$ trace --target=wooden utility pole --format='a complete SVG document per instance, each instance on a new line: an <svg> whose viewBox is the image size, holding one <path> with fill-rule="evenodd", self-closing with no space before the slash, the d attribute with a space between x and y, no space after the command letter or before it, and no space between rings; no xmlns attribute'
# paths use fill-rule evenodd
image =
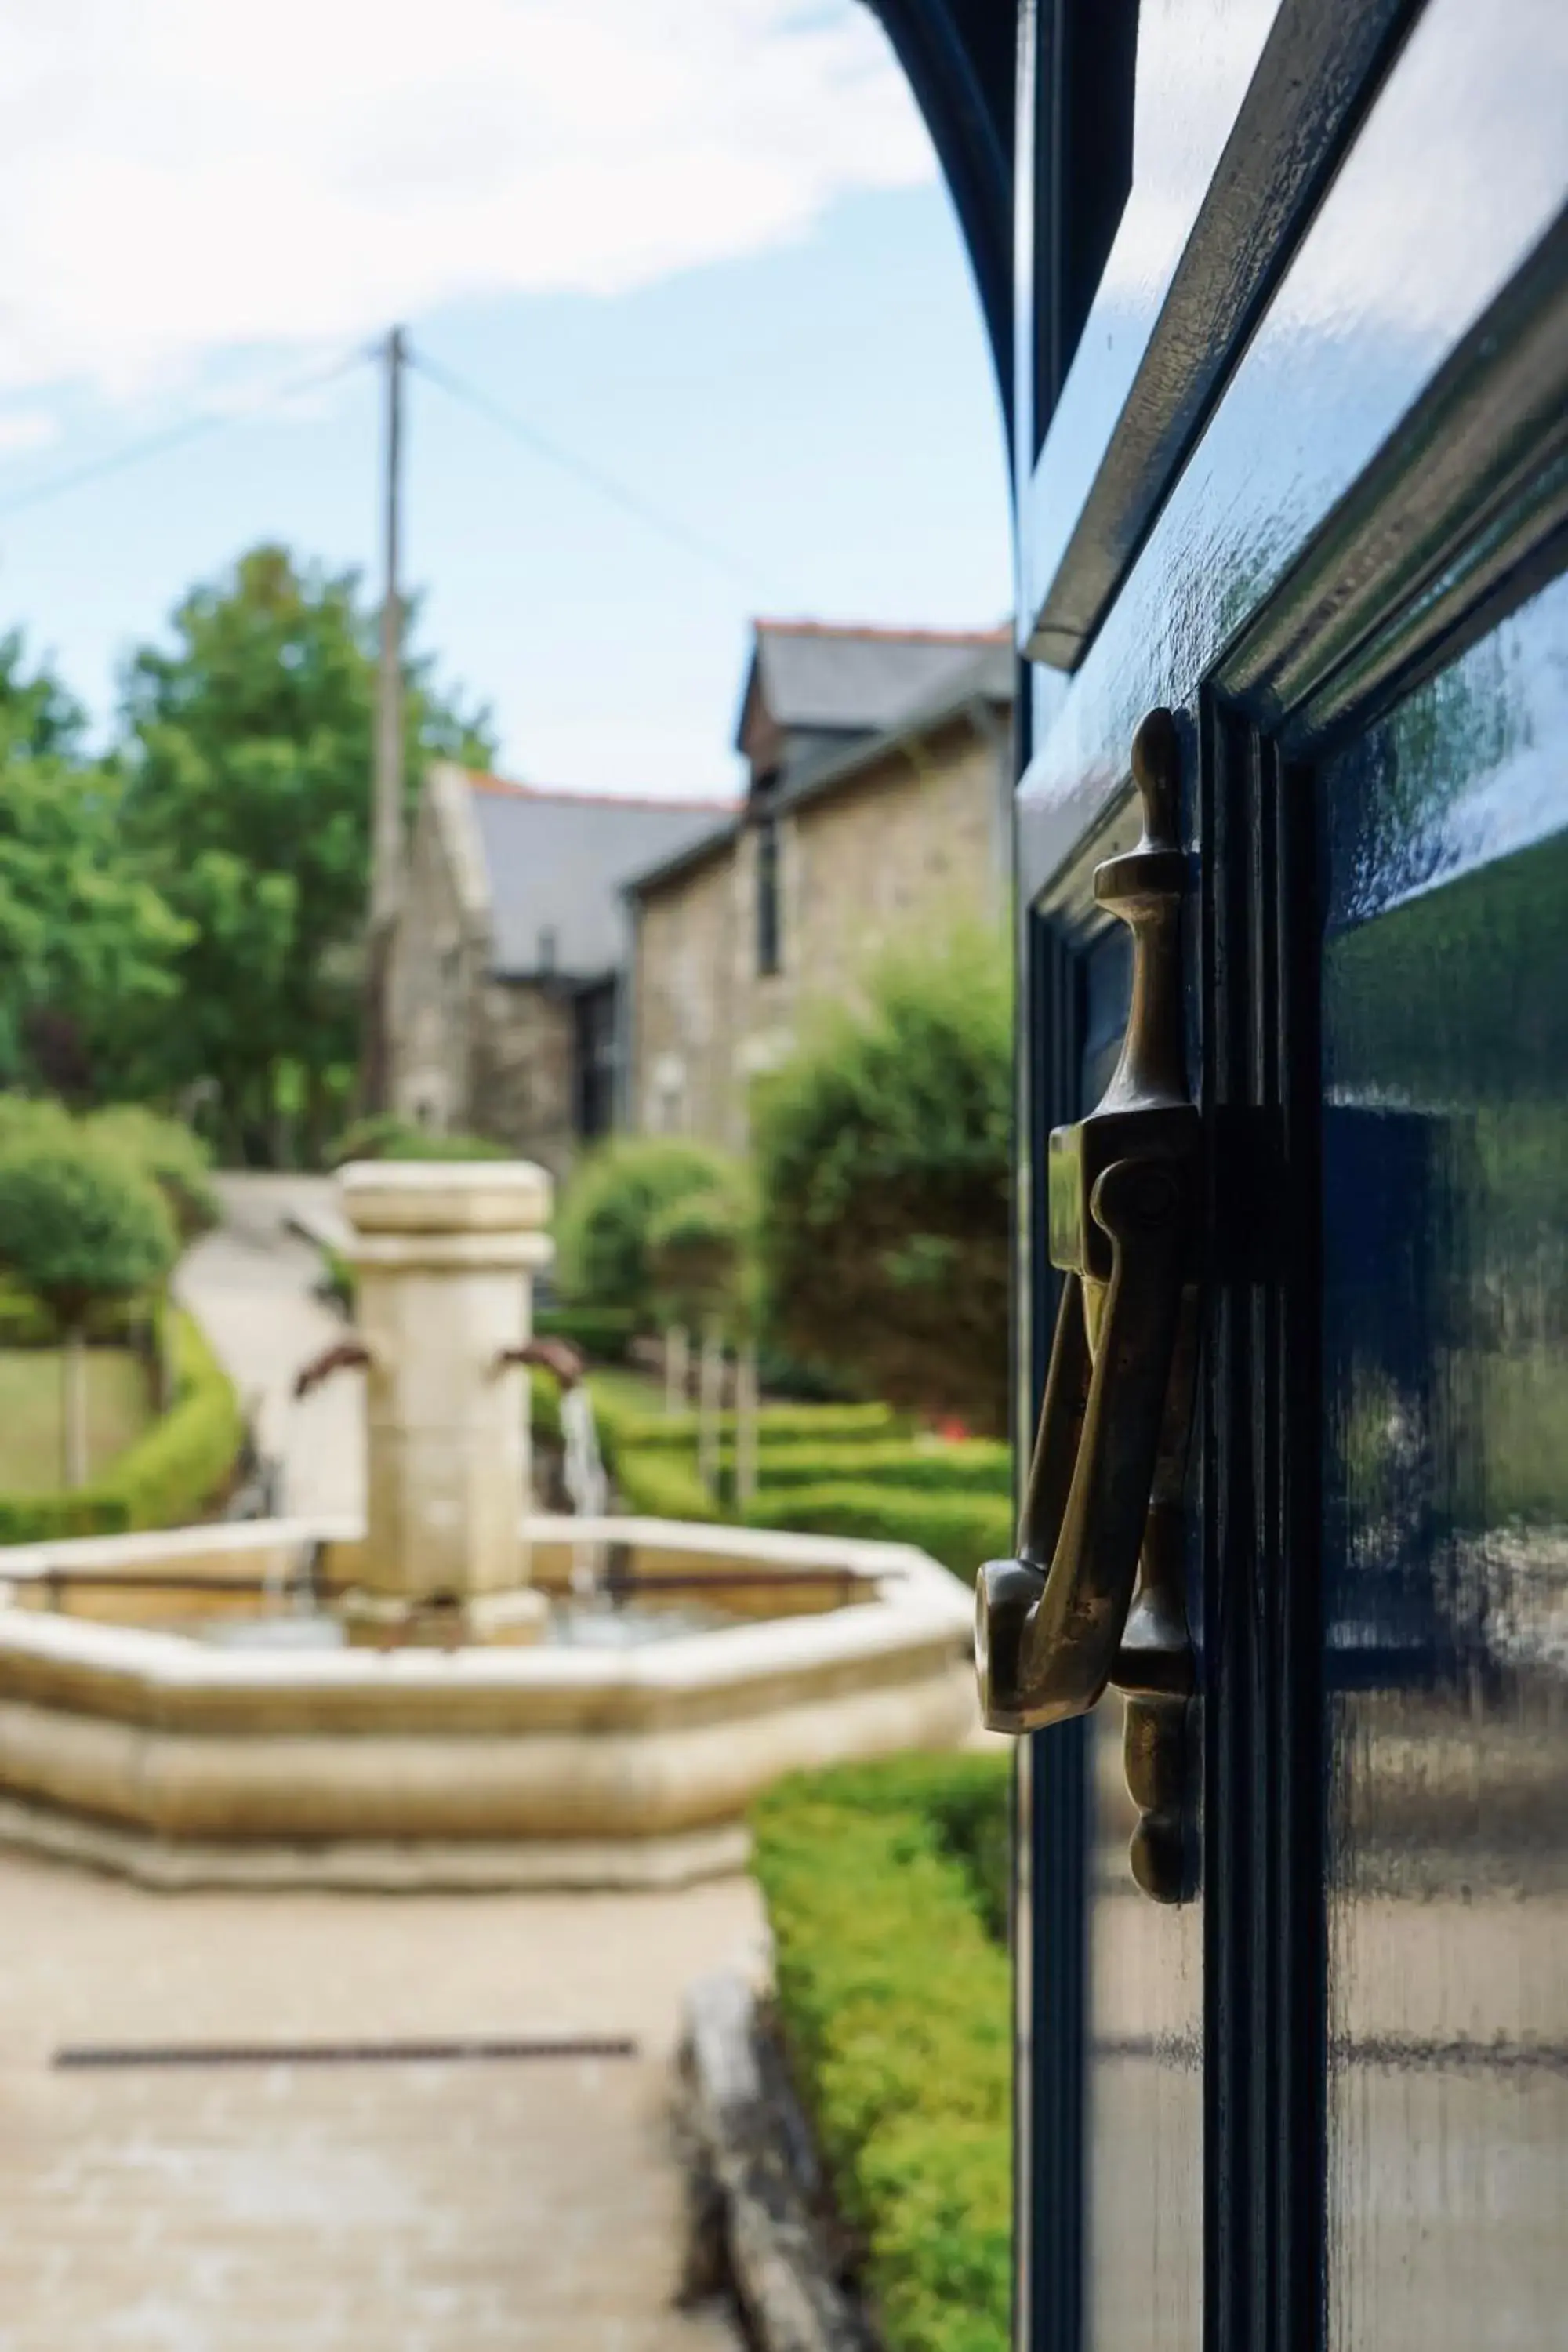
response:
<svg viewBox="0 0 1568 2352"><path fill-rule="evenodd" d="M361 1109L374 1112L389 1108L392 1076L388 989L392 943L402 895L404 855L404 723L402 686L403 616L399 572L401 481L403 330L393 327L384 348L385 422L384 426L384 589L381 615L372 799L371 858L360 1083Z"/></svg>

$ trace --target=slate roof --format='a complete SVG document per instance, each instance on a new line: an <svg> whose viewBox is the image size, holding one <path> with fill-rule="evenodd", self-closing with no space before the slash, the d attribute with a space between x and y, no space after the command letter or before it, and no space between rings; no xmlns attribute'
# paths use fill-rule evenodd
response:
<svg viewBox="0 0 1568 2352"><path fill-rule="evenodd" d="M984 648L1008 649L1011 631L932 631L762 619L755 622L755 641L737 723L736 749L743 749L742 735L753 686L758 685L770 715L781 728L849 734L883 732L914 705L942 694Z"/></svg>
<svg viewBox="0 0 1568 2352"><path fill-rule="evenodd" d="M563 978L583 981L608 974L619 964L622 950L620 890L635 875L678 854L721 824L732 804L725 802L677 802L547 792L468 773L468 802L484 861L492 919L492 969L500 977L520 978L552 971Z"/></svg>
<svg viewBox="0 0 1568 2352"><path fill-rule="evenodd" d="M847 783L890 751L926 736L979 703L988 703L1000 711L1009 709L1016 694L1016 661L1010 632L976 634L962 642L962 659L955 665L943 665L942 685L919 695L883 729L844 735L837 742L818 730L818 746L784 782L773 806L780 811L792 808ZM738 811L678 845L628 879L626 888L634 898L677 877L732 841L742 827Z"/></svg>
<svg viewBox="0 0 1568 2352"><path fill-rule="evenodd" d="M1016 658L1009 633L994 643L986 643L977 655L973 641L964 647L962 661L944 670L940 683L899 709L891 722L868 736L857 736L806 761L786 781L774 805L781 811L816 797L859 773L892 750L931 733L973 705L984 702L1002 709L1011 705L1016 690Z"/></svg>

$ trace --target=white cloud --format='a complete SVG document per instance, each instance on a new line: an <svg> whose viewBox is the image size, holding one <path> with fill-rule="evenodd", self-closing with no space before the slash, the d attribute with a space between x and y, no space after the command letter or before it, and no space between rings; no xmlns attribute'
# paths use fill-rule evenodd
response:
<svg viewBox="0 0 1568 2352"><path fill-rule="evenodd" d="M57 420L46 412L36 408L0 411L0 454L8 455L30 452L48 446L59 436Z"/></svg>
<svg viewBox="0 0 1568 2352"><path fill-rule="evenodd" d="M460 298L561 289L613 295L693 265L742 256L799 235L842 192L916 184L935 171L922 128L877 26L855 0L0 0L0 216L11 226L0 253L0 390L79 384L112 394L187 379L218 354L320 345Z"/></svg>

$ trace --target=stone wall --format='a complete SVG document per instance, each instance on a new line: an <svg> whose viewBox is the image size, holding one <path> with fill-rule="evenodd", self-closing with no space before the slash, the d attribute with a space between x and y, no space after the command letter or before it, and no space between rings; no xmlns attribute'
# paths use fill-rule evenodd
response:
<svg viewBox="0 0 1568 2352"><path fill-rule="evenodd" d="M960 919L1004 921L1005 860L1003 786L1006 721L998 717L994 733L965 714L925 738L887 752L779 817L780 970L768 975L757 971L757 835L747 826L731 846L644 894L637 935L632 1101L633 1119L644 1131L689 1134L738 1151L746 1147L750 1083L786 1055L814 1000L851 1001L869 962L895 941L938 938Z"/></svg>
<svg viewBox="0 0 1568 2352"><path fill-rule="evenodd" d="M488 1137L563 1179L575 1153L575 1022L571 994L560 982L499 982L493 973L490 911L480 850L461 772L437 767L426 782L411 842L391 976L393 1100L398 1111L437 1132L467 1131Z"/></svg>
<svg viewBox="0 0 1568 2352"><path fill-rule="evenodd" d="M733 1149L733 1023L737 989L737 869L728 846L705 859L645 901L637 933L633 995L631 1119L643 1132L698 1135Z"/></svg>
<svg viewBox="0 0 1568 2352"><path fill-rule="evenodd" d="M479 992L476 1010L474 1093L477 1130L544 1167L559 1183L568 1173L576 1149L574 1087L576 1064L574 1015L572 999L563 988L542 982L507 982L490 979Z"/></svg>

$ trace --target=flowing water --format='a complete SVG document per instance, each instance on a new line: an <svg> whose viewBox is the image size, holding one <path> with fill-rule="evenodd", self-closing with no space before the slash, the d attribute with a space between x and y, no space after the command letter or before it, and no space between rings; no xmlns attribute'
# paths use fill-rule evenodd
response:
<svg viewBox="0 0 1568 2352"><path fill-rule="evenodd" d="M574 1517L601 1518L607 1511L609 1491L591 1397L584 1382L563 1390L559 1404L564 1454L562 1475ZM587 1541L574 1543L571 1581L573 1593L584 1601L602 1596L606 1567L605 1547Z"/></svg>

